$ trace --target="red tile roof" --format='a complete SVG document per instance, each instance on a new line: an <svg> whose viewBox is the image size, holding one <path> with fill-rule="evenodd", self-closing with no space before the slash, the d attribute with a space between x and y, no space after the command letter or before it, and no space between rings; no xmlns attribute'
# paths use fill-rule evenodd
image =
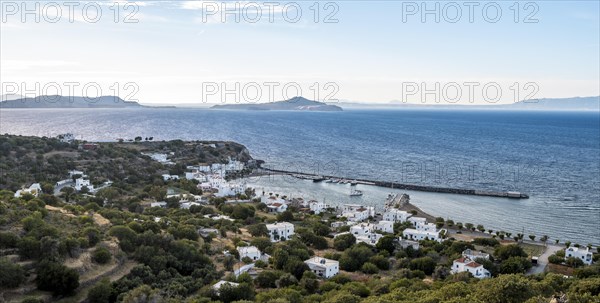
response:
<svg viewBox="0 0 600 303"><path fill-rule="evenodd" d="M467 262L465 261L469 259L465 257L461 257L461 258L455 260L455 262L463 263Z"/></svg>
<svg viewBox="0 0 600 303"><path fill-rule="evenodd" d="M481 266L479 263L475 262L471 262L465 265L471 267L475 268Z"/></svg>

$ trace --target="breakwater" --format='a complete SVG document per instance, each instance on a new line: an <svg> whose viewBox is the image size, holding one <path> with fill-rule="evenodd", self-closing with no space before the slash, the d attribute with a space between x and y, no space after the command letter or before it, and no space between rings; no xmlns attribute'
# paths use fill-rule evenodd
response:
<svg viewBox="0 0 600 303"><path fill-rule="evenodd" d="M345 178L337 176L318 175L307 173L282 170L263 168L261 166L261 170L272 173L289 175L311 180L318 182L330 179L335 179L346 180L349 182L360 184L373 185L383 187L407 190L428 192L441 193L482 196L510 198L517 199L529 199L528 195L523 193L511 191L490 191L482 190L432 186L422 185L406 184L395 182L361 179Z"/></svg>

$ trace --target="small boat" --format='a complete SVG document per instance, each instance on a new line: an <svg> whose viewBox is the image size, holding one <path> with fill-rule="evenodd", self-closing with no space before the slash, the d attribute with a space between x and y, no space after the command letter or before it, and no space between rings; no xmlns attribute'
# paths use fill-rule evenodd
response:
<svg viewBox="0 0 600 303"><path fill-rule="evenodd" d="M313 178L313 182L320 182L325 180L325 178L321 176L318 176Z"/></svg>
<svg viewBox="0 0 600 303"><path fill-rule="evenodd" d="M325 183L331 183L334 181L332 179L329 179L325 180Z"/></svg>
<svg viewBox="0 0 600 303"><path fill-rule="evenodd" d="M354 180L352 181L350 181L351 186L356 186L358 183L358 181Z"/></svg>
<svg viewBox="0 0 600 303"><path fill-rule="evenodd" d="M353 190L350 191L350 196L361 196L363 195L362 191L358 190L351 189Z"/></svg>

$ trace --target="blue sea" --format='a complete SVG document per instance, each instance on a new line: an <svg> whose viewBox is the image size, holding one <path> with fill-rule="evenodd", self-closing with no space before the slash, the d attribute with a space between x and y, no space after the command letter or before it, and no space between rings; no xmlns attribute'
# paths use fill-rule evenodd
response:
<svg viewBox="0 0 600 303"><path fill-rule="evenodd" d="M530 199L523 200L416 192L409 192L413 203L432 215L483 225L491 229L550 236L551 240L556 239L600 245L600 118L598 113L578 112L399 110L347 110L343 112L229 111L217 111L205 109L163 109L4 109L0 111L0 133L51 136L72 131L79 139L109 141L117 138L152 137L156 140L232 140L246 145L254 158L265 160L266 165L273 168L356 178L393 181L414 184L500 191L519 191L530 195ZM278 177L250 181L257 187L290 195L301 195L334 203L349 202L348 188L337 184L321 184ZM361 186L365 193L358 202L380 207L391 189Z"/></svg>

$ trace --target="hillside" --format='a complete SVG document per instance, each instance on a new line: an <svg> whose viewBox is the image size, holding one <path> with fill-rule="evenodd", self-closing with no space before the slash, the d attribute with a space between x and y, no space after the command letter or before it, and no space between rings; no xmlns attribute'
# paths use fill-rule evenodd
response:
<svg viewBox="0 0 600 303"><path fill-rule="evenodd" d="M33 98L23 98L4 101L0 102L0 108L142 108L143 106L136 102L129 102L115 96L103 96L94 98L80 97L73 97L54 95L49 96L40 96Z"/></svg>
<svg viewBox="0 0 600 303"><path fill-rule="evenodd" d="M235 104L217 105L210 107L213 109L236 110L272 110L295 111L343 111L343 109L336 105L330 105L322 102L314 101L301 97L295 97L288 100L267 103L245 104Z"/></svg>

